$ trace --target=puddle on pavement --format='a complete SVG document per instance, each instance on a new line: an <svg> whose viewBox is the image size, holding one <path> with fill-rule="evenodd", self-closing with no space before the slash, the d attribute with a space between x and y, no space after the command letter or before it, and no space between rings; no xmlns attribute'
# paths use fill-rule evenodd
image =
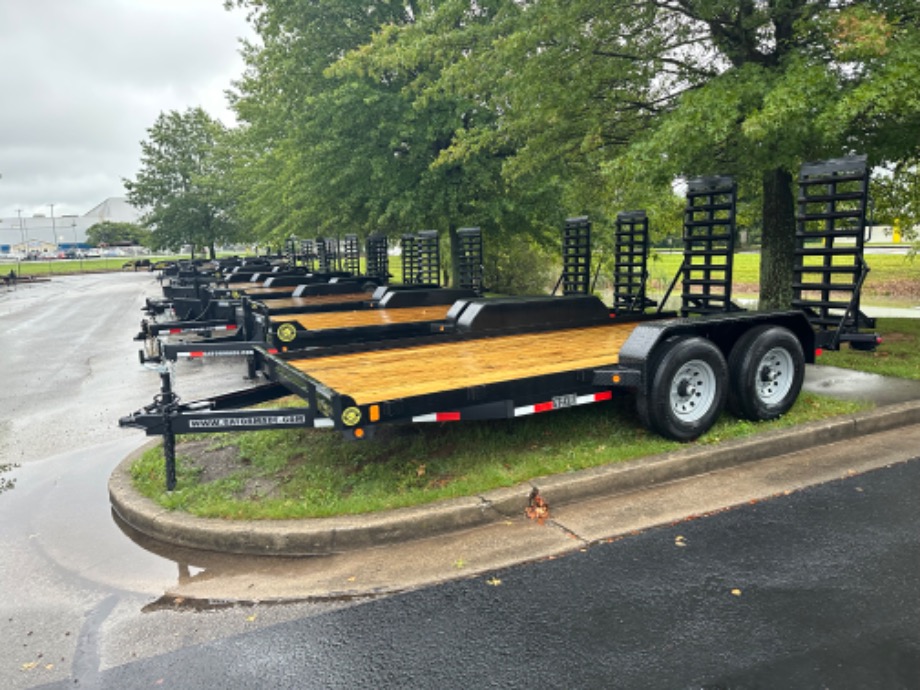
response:
<svg viewBox="0 0 920 690"><path fill-rule="evenodd" d="M30 560L42 569L42 577L50 577L69 586L102 587L151 596L150 610L176 609L204 611L249 602L352 602L400 591L382 579L371 577L349 558L332 556L305 557L245 556L190 549L162 543L133 530L112 512L107 483L115 467L138 447L135 439L123 440L34 461L0 465L0 481L4 488L0 498L0 549L26 547L40 557ZM353 582L355 574L362 576L357 584Z"/></svg>
<svg viewBox="0 0 920 690"><path fill-rule="evenodd" d="M112 510L111 519L125 537L138 547L172 564L175 575L174 583L167 587L164 595L143 610L148 611L169 609L205 611L236 605L295 603L355 603L399 592L400 588L380 586L353 590L347 578L343 578L341 589L316 585L321 580L328 583L326 568L337 556L249 556L193 549L165 543L136 530Z"/></svg>
<svg viewBox="0 0 920 690"><path fill-rule="evenodd" d="M863 372L847 370L823 365L811 365L806 368L804 390L811 392L851 400L873 402L878 405L894 404L920 400L920 382L912 380L894 378Z"/></svg>

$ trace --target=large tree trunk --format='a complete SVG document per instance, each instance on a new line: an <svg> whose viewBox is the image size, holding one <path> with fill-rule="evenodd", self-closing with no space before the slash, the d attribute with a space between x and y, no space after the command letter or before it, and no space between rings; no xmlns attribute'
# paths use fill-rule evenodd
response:
<svg viewBox="0 0 920 690"><path fill-rule="evenodd" d="M760 286L759 309L789 309L792 301L793 262L795 245L795 205L792 186L792 175L784 169L778 168L763 173L763 226L760 271Z"/></svg>

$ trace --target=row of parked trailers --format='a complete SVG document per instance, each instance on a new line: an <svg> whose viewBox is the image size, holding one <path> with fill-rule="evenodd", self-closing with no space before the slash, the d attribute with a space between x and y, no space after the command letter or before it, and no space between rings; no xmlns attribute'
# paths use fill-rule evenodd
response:
<svg viewBox="0 0 920 690"><path fill-rule="evenodd" d="M879 341L872 321L859 310L859 292L868 270L862 257L869 171L863 156L803 165L799 175L794 302L788 311L752 312L739 308L731 299L736 187L731 177L701 177L688 182L681 266L659 305L647 295L648 218L642 211L617 216L613 306L609 307L591 293L591 226L587 218L570 218L563 230L562 296L483 297L480 269L463 274L467 284L455 289L441 288L419 262L440 260L435 250L403 250L404 276L425 274L430 281L391 286L383 275L305 271L282 279L292 294L266 293L280 276L234 281L232 272L213 276L194 320L213 336L216 303L228 302L219 324L237 331L232 341L206 338L174 346L159 345L152 357L173 359L184 352L233 352L246 356L251 374L262 377L266 383L193 403L181 403L173 392L169 372L161 369L161 391L153 403L120 421L164 438L168 488L173 487L175 434L295 427L331 427L356 440L370 437L379 425L509 418L605 401L621 394L633 394L642 423L665 437L686 442L706 432L726 407L741 418L759 421L780 417L794 404L802 387L804 368L821 348L874 348ZM468 228L454 260L462 266L481 267L482 239L477 230ZM265 409L256 405L294 393L304 404L284 409ZM146 320L141 337L149 344L165 336L159 325ZM680 311L666 312L664 303L679 283ZM335 306L325 299L333 294L352 296ZM189 322L172 322L167 328L182 330Z"/></svg>

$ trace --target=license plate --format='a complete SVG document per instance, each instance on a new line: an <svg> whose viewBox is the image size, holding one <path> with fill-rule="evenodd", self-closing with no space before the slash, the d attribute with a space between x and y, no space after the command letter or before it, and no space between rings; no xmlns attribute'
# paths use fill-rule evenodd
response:
<svg viewBox="0 0 920 690"><path fill-rule="evenodd" d="M558 396L554 396L552 400L554 409L560 409L575 406L577 403L577 396L573 394L567 394L569 395Z"/></svg>

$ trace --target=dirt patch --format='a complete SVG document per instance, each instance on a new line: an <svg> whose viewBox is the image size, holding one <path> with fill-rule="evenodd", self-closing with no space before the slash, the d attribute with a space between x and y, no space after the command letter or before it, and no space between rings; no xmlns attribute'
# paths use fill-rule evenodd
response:
<svg viewBox="0 0 920 690"><path fill-rule="evenodd" d="M249 462L241 458L239 448L233 444L215 447L208 441L193 440L180 443L178 452L187 468L195 475L197 484L206 484L222 480L231 476L240 481L240 488L233 494L240 499L256 500L276 497L287 477L287 472L278 477L257 476L247 471L250 466Z"/></svg>
<svg viewBox="0 0 920 690"><path fill-rule="evenodd" d="M245 466L240 457L239 450L235 445L223 446L215 449L209 441L188 441L180 444L177 449L187 466L198 474L198 482L203 484L223 479L237 472Z"/></svg>
<svg viewBox="0 0 920 690"><path fill-rule="evenodd" d="M908 300L920 300L920 279L897 279L875 280L869 278L862 289L862 295ZM734 294L759 294L759 284L751 283L734 283L732 289ZM831 293L835 296L849 298L849 293ZM807 293L806 297L816 298L819 293Z"/></svg>
<svg viewBox="0 0 920 690"><path fill-rule="evenodd" d="M863 295L874 295L894 298L914 300L920 298L920 282L916 279L894 279L882 280L873 282L870 276L863 288Z"/></svg>

